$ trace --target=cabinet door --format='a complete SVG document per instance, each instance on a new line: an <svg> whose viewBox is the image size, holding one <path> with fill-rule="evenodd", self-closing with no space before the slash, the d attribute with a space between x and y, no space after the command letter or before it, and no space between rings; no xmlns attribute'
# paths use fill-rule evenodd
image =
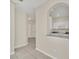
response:
<svg viewBox="0 0 79 59"><path fill-rule="evenodd" d="M68 53L69 55L68 48L68 39L55 37L51 37L53 38L48 38L49 41L48 41L50 48L49 47L50 53L51 54L55 57L59 59L68 59Z"/></svg>

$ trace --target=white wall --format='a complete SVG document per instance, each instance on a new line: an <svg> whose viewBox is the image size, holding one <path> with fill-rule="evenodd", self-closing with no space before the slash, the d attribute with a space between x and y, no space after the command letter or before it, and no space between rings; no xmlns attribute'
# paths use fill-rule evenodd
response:
<svg viewBox="0 0 79 59"><path fill-rule="evenodd" d="M11 18L11 26L10 24L11 28L10 26L11 30L11 33L10 31L11 35L10 40L11 38L10 43L10 50L11 52L9 53L14 54L15 51L13 50L16 48L24 46L28 44L27 35L27 17L25 12L20 10L16 8L16 6L14 2L11 2L11 16L10 14Z"/></svg>
<svg viewBox="0 0 79 59"><path fill-rule="evenodd" d="M14 54L14 46L15 34L15 4L11 2L10 9L11 7L10 12L11 12L10 17L10 54Z"/></svg>
<svg viewBox="0 0 79 59"><path fill-rule="evenodd" d="M37 7L36 14L36 38L39 39L43 39L44 37L44 40L48 32L48 10L52 7L57 3L59 3L63 2L68 4L68 0L50 0L50 1L42 6L41 5L38 9Z"/></svg>
<svg viewBox="0 0 79 59"><path fill-rule="evenodd" d="M47 46L45 44L49 44L47 42L45 43L45 40L48 40L47 35L48 34L48 11L51 7L53 7L56 3L60 3L63 2L68 4L68 0L50 0L49 2L43 5L44 5L39 7L39 8L36 10L36 48L40 49L42 51L46 52L49 51L48 49L45 50L45 48L47 48ZM48 55L52 55L53 56L53 54L51 52ZM44 43L45 43L45 44Z"/></svg>
<svg viewBox="0 0 79 59"><path fill-rule="evenodd" d="M16 10L16 22L15 20L16 24L16 34L15 47L16 48L27 45L28 44L27 40L28 42L27 37L27 16L25 12L20 10L19 11L20 7L19 9L17 7Z"/></svg>

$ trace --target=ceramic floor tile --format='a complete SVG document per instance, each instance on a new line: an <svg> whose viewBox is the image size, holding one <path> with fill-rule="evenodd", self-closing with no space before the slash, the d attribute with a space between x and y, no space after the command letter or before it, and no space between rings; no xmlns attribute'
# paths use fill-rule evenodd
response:
<svg viewBox="0 0 79 59"><path fill-rule="evenodd" d="M42 53L36 50L35 49L36 45L35 47L36 43L35 45L35 39L30 39L28 40L29 44L28 45L20 48L15 49L15 55L11 56L11 59L52 59Z"/></svg>

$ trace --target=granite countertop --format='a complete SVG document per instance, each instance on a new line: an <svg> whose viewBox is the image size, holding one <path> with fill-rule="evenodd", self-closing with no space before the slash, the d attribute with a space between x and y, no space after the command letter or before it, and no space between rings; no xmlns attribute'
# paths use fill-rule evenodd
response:
<svg viewBox="0 0 79 59"><path fill-rule="evenodd" d="M69 39L67 38L69 38L69 34L57 33L51 33L46 36L56 37L65 38Z"/></svg>

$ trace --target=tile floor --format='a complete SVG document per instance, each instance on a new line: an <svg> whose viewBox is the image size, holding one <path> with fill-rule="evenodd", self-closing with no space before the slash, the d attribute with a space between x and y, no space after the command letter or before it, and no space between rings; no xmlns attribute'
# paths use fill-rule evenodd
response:
<svg viewBox="0 0 79 59"><path fill-rule="evenodd" d="M11 55L10 59L51 59L51 58L36 50L35 49L35 42L36 44L35 39L30 39L28 40L29 44L28 45L20 48L15 49L15 54L13 55Z"/></svg>

